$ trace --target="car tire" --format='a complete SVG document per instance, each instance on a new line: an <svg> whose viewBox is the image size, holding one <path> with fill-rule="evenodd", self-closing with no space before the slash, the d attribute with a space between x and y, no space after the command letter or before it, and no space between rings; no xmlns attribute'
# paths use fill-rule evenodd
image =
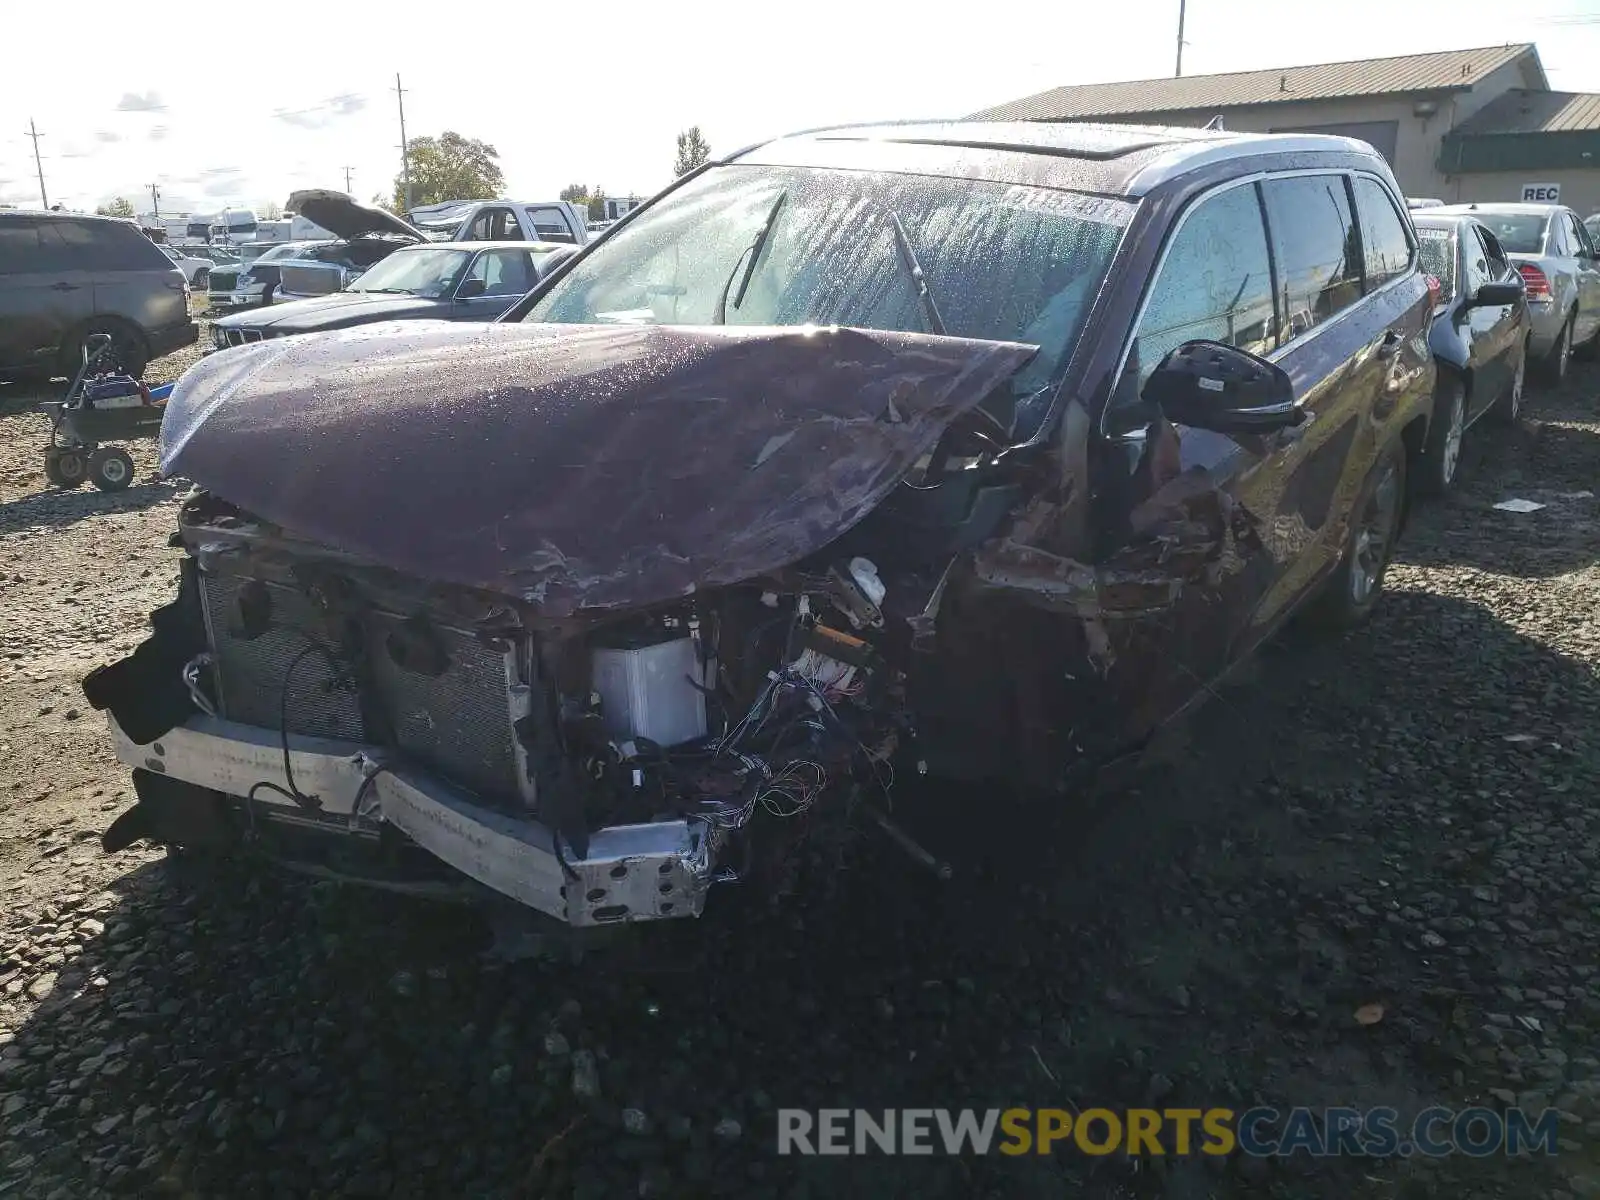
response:
<svg viewBox="0 0 1600 1200"><path fill-rule="evenodd" d="M133 460L125 450L117 447L101 447L88 458L87 473L96 488L105 492L117 492L125 489L132 483L135 473Z"/></svg>
<svg viewBox="0 0 1600 1200"><path fill-rule="evenodd" d="M1541 361L1541 372L1544 382L1552 386L1560 385L1566 378L1570 364L1575 314L1571 314L1559 333L1556 341Z"/></svg>
<svg viewBox="0 0 1600 1200"><path fill-rule="evenodd" d="M81 486L88 478L87 467L87 457L81 450L54 448L46 453L45 473L48 480L57 486L67 490Z"/></svg>
<svg viewBox="0 0 1600 1200"><path fill-rule="evenodd" d="M1382 452L1365 481L1352 511L1343 556L1308 613L1315 625L1331 630L1352 629L1366 622L1381 599L1384 578L1404 519L1406 458L1399 444L1392 444Z"/></svg>
<svg viewBox="0 0 1600 1200"><path fill-rule="evenodd" d="M208 268L202 268L197 271L191 286L191 291L205 291L209 288L210 272Z"/></svg>
<svg viewBox="0 0 1600 1200"><path fill-rule="evenodd" d="M142 334L134 327L126 322L112 318L98 318L78 327L64 342L61 348L59 368L67 379L75 377L82 363L82 355L88 339L93 334L108 334L113 338L110 352L101 358L100 365L103 369L119 370L136 379L141 378L149 360L149 351Z"/></svg>
<svg viewBox="0 0 1600 1200"><path fill-rule="evenodd" d="M1514 368L1513 380L1504 393L1496 399L1492 412L1494 419L1503 425L1514 425L1519 419L1521 415L1529 353L1528 345L1525 340Z"/></svg>
<svg viewBox="0 0 1600 1200"><path fill-rule="evenodd" d="M1463 379L1451 371L1441 369L1435 393L1433 418L1430 422L1424 452L1418 463L1417 485L1423 494L1436 497L1446 494L1455 483L1460 461L1462 444L1466 426L1467 393Z"/></svg>

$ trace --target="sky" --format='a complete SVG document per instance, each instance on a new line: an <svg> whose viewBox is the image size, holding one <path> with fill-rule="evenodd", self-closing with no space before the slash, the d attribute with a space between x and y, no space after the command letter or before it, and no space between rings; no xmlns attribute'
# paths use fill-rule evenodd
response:
<svg viewBox="0 0 1600 1200"><path fill-rule="evenodd" d="M1060 85L1172 75L1179 0L1031 0L938 6L894 0L812 0L791 6L736 0L434 6L347 0L274 5L144 5L76 0L70 41L53 6L12 2L4 16L5 63L0 75L0 203L39 204L28 120L36 121L49 201L89 209L121 194L147 213L154 182L166 213L281 204L297 187L345 187L345 168L359 200L390 193L400 160L395 75L403 79L406 131L412 137L452 130L493 144L505 174L507 196L548 200L570 182L647 196L670 181L676 133L698 123L716 154L789 131L845 121L953 117ZM1281 0L1187 0L1185 75L1535 41L1554 89L1600 92L1600 0L1340 0L1335 4L1286 4Z"/></svg>

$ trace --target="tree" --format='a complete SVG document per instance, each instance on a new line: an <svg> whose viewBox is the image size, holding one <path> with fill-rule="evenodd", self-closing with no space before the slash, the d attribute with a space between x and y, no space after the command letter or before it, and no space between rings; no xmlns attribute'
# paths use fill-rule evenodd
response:
<svg viewBox="0 0 1600 1200"><path fill-rule="evenodd" d="M420 137L410 141L406 155L410 170L411 196L407 198L403 171L394 179L394 206L396 211L447 201L492 198L504 190L504 179L496 148L482 141L465 137L453 131L446 131L438 137Z"/></svg>
<svg viewBox="0 0 1600 1200"><path fill-rule="evenodd" d="M127 198L119 196L107 203L97 206L96 215L130 218L135 217L135 210L133 205Z"/></svg>
<svg viewBox="0 0 1600 1200"><path fill-rule="evenodd" d="M282 206L272 201L266 201L258 204L258 216L264 220L278 220L284 215Z"/></svg>
<svg viewBox="0 0 1600 1200"><path fill-rule="evenodd" d="M590 191L588 185L579 183L573 183L562 189L559 194L559 200L575 203L587 203L590 196Z"/></svg>
<svg viewBox="0 0 1600 1200"><path fill-rule="evenodd" d="M677 135L677 152L674 167L675 177L681 177L705 164L710 158L710 148L703 136L699 126L693 126Z"/></svg>

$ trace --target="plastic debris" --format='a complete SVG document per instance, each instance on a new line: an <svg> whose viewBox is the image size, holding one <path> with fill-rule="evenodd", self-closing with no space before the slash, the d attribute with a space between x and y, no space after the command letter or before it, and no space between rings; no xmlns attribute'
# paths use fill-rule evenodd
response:
<svg viewBox="0 0 1600 1200"><path fill-rule="evenodd" d="M1538 502L1520 498L1511 498L1495 504L1491 507L1497 510L1516 513L1529 513L1543 509L1545 505Z"/></svg>

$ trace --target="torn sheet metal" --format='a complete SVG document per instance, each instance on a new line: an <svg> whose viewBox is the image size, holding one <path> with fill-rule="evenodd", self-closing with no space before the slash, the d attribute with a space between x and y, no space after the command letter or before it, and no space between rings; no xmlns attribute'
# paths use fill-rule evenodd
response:
<svg viewBox="0 0 1600 1200"><path fill-rule="evenodd" d="M522 596L554 616L577 609L645 605L778 569L824 547L874 508L956 417L975 407L1036 353L1030 345L841 329L676 328L408 322L245 346L202 360L175 387L162 433L161 470L190 479L245 510L298 535L416 576Z"/></svg>
<svg viewBox="0 0 1600 1200"><path fill-rule="evenodd" d="M979 587L1011 593L1033 606L1074 613L1082 623L1091 662L1103 675L1117 659L1110 624L1162 614L1172 608L1187 587L1215 588L1247 565L1240 539L1261 539L1261 525L1201 468L1177 474L1166 470L1152 480L1152 493L1130 514L1127 543L1102 563L1085 563L1029 543L1051 524L1038 509L1019 518L1010 536L998 539L979 549L973 560L973 579Z"/></svg>

